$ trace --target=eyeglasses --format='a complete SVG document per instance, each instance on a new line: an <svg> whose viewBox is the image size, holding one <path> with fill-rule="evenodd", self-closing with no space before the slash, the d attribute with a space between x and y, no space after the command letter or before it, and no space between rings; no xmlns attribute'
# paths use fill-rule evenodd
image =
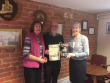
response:
<svg viewBox="0 0 110 83"><path fill-rule="evenodd" d="M59 26L55 25L57 26L51 25L51 27L53 27L57 28Z"/></svg>

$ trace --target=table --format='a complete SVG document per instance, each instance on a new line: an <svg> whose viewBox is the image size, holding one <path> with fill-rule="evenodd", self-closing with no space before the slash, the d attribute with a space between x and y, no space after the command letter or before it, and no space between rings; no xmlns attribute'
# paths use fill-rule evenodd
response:
<svg viewBox="0 0 110 83"><path fill-rule="evenodd" d="M93 83L97 83L97 81L96 77L99 76L103 76L107 74L108 74L108 73L107 69L105 69L99 66L87 64L87 69L86 73L90 75L94 76L94 78Z"/></svg>

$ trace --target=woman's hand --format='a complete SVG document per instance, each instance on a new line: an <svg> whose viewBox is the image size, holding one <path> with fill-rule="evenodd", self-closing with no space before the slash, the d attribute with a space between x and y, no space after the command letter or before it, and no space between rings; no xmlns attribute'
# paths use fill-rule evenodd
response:
<svg viewBox="0 0 110 83"><path fill-rule="evenodd" d="M47 62L47 58L45 56L44 59L40 59L40 61L38 62L42 63L42 64Z"/></svg>
<svg viewBox="0 0 110 83"><path fill-rule="evenodd" d="M46 49L45 54L49 55L49 50L47 50Z"/></svg>
<svg viewBox="0 0 110 83"><path fill-rule="evenodd" d="M74 53L69 53L68 55L67 53L67 58L74 57L76 57L76 54Z"/></svg>
<svg viewBox="0 0 110 83"><path fill-rule="evenodd" d="M46 63L47 62L47 58L45 57L44 56L45 62Z"/></svg>

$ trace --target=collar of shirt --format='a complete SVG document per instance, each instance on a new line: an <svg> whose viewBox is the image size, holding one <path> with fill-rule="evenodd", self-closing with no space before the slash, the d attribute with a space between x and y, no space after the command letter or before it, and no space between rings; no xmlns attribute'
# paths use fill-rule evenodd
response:
<svg viewBox="0 0 110 83"><path fill-rule="evenodd" d="M49 35L53 36L51 32L49 32ZM57 34L56 32L56 36L59 36L58 32Z"/></svg>

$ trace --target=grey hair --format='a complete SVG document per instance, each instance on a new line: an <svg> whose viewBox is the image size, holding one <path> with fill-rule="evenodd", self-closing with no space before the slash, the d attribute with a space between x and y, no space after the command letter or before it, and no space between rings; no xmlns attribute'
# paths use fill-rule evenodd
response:
<svg viewBox="0 0 110 83"><path fill-rule="evenodd" d="M78 22L74 22L72 25L72 29L73 27L73 26L78 25L79 29L81 30L81 24ZM81 31L79 32L81 33Z"/></svg>
<svg viewBox="0 0 110 83"><path fill-rule="evenodd" d="M78 22L74 22L72 25L72 27L76 25L78 25L79 28L81 28L81 24Z"/></svg>

